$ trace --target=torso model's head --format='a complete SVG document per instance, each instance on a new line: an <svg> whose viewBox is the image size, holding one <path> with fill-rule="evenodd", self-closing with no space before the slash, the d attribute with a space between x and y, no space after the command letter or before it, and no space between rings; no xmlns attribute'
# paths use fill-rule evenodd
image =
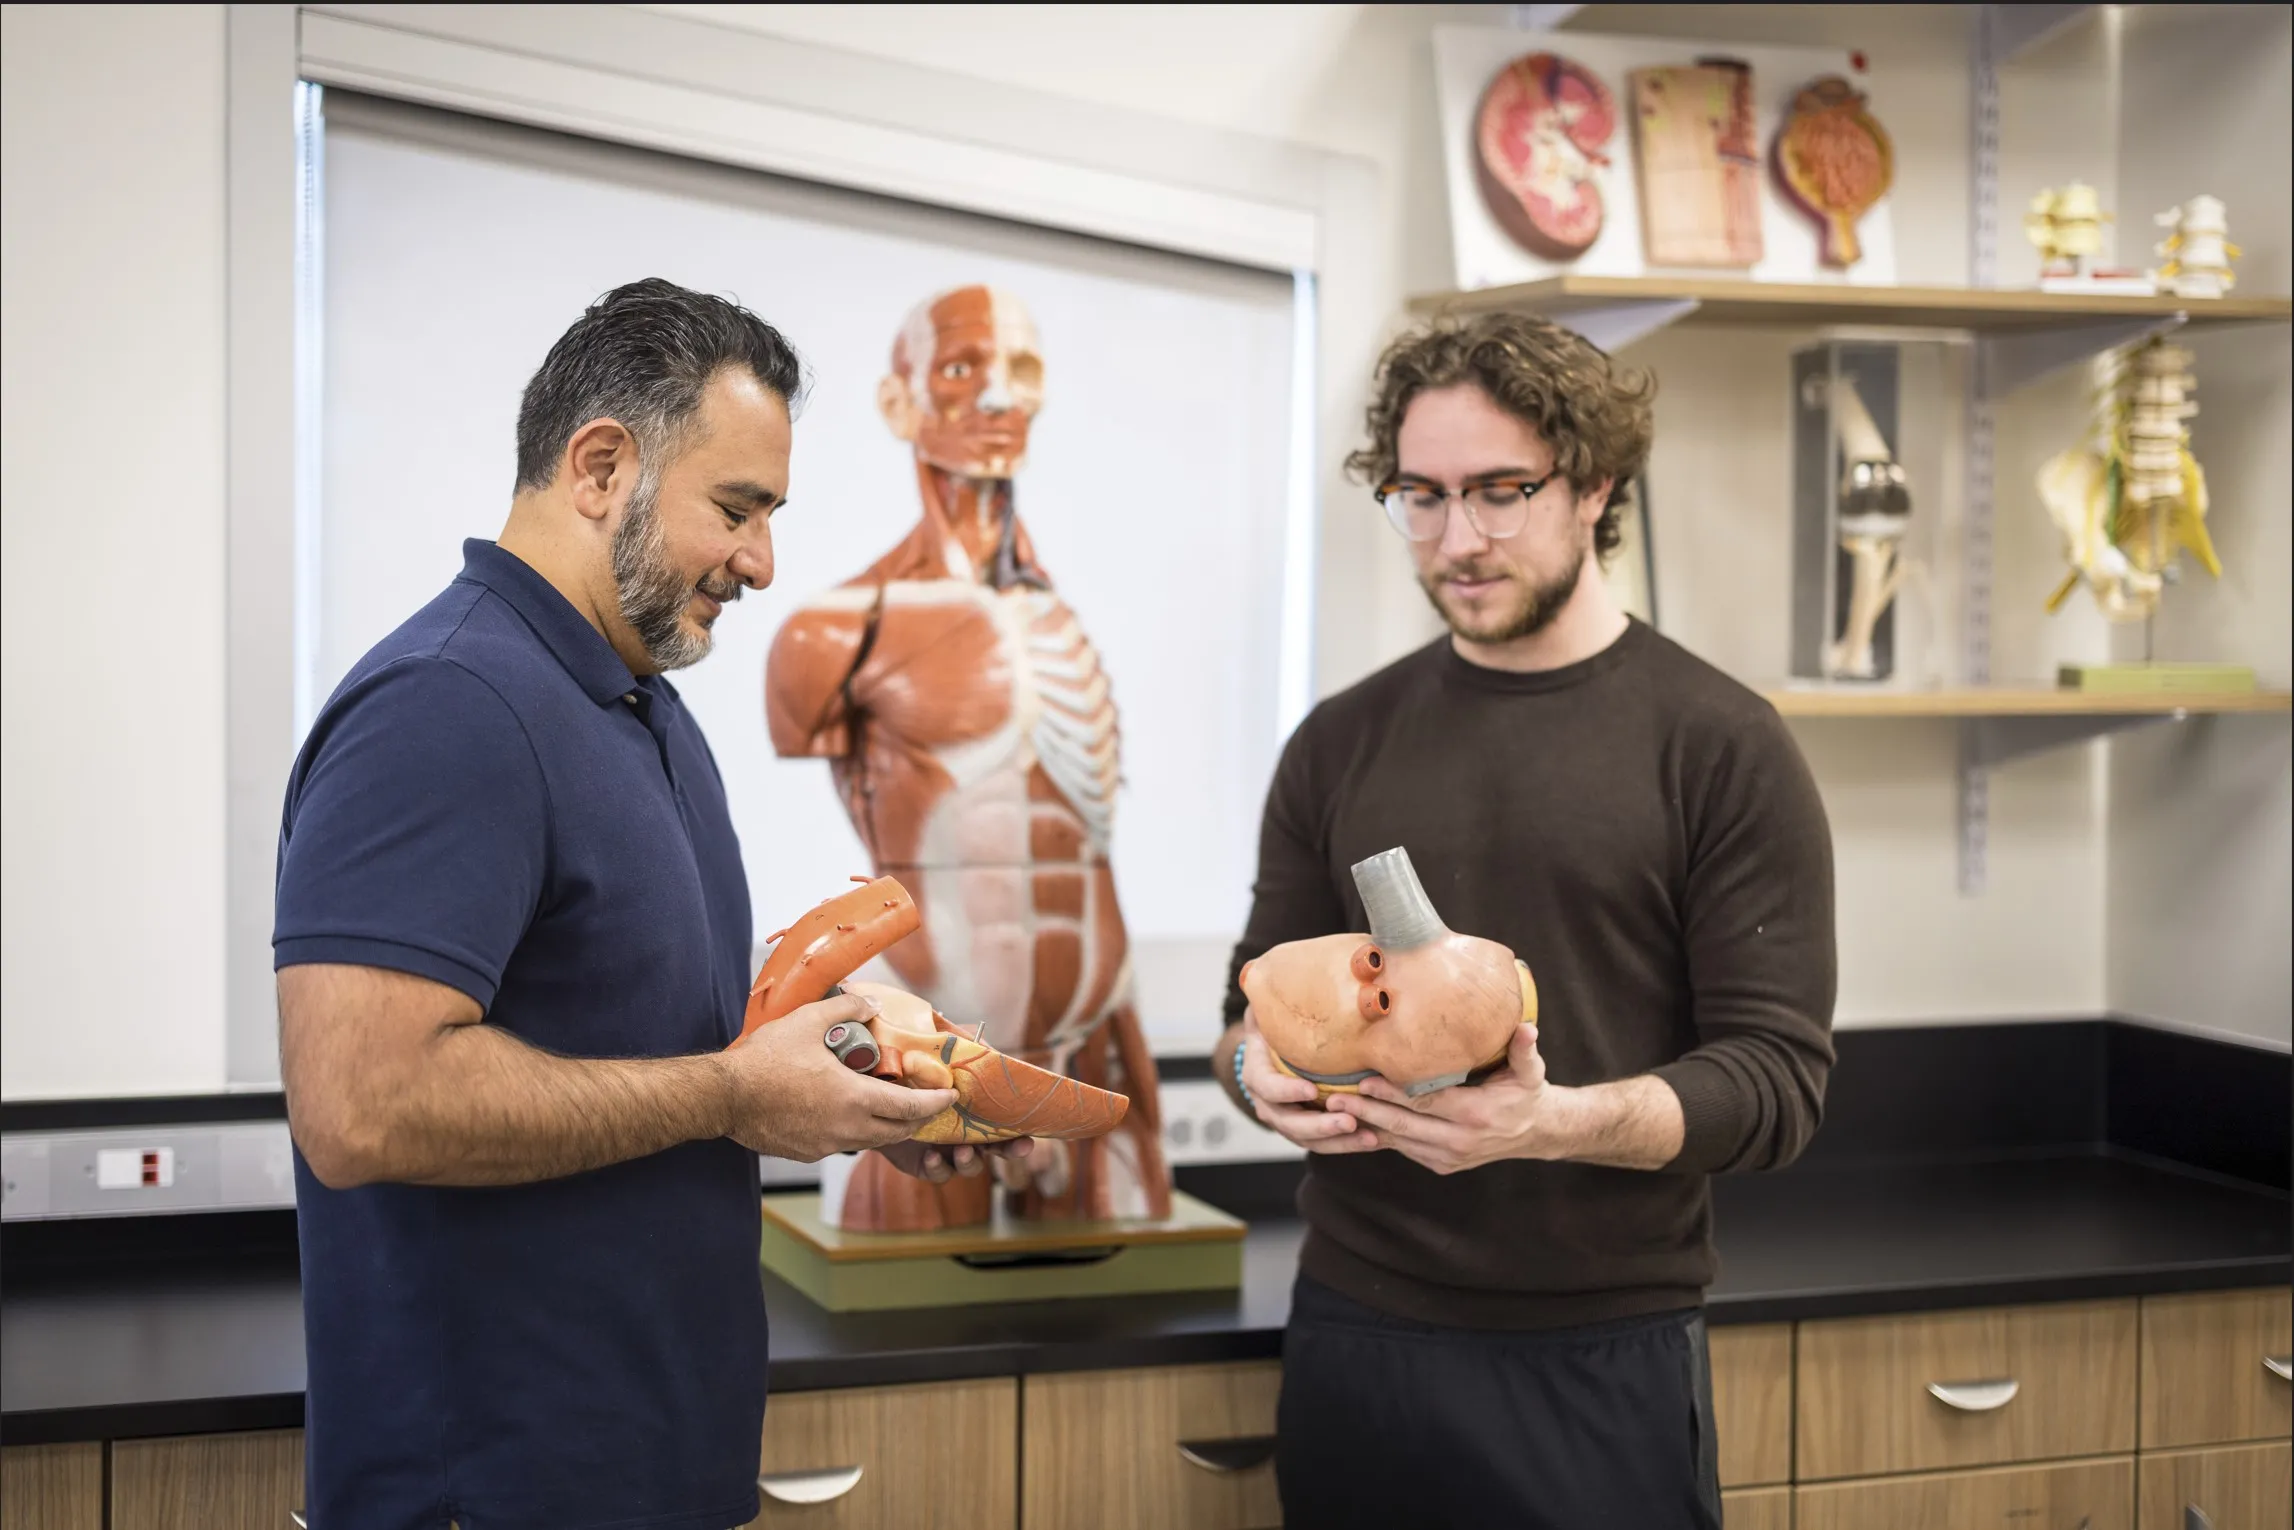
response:
<svg viewBox="0 0 2294 1530"><path fill-rule="evenodd" d="M913 444L920 459L948 473L971 479L1009 479L1024 462L1030 426L1042 403L1043 365L1034 320L1012 294L984 286L967 286L928 299L910 312L893 347L891 370L878 386L878 405L894 435Z"/></svg>

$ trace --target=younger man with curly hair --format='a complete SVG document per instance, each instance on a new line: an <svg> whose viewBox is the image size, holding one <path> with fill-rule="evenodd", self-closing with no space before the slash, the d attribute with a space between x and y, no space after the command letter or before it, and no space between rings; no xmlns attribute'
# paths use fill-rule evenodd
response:
<svg viewBox="0 0 2294 1530"><path fill-rule="evenodd" d="M1266 806L1253 912L1230 973L1277 943L1369 927L1348 868L1378 851L1404 845L1446 925L1510 945L1536 976L1542 1025L1519 1028L1505 1068L1484 1082L1411 1099L1375 1078L1320 1105L1313 1085L1275 1069L1236 983L1215 1063L1240 1104L1311 1154L1299 1204L1308 1228L1285 1346L1277 1473L1289 1526L1720 1527L1703 1294L1715 1271L1708 1175L1789 1164L1817 1129L1829 1067L1836 968L1830 831L1809 771L1778 715L1761 698L1617 608L1598 565L1617 545L1616 505L1649 454L1652 388L1576 335L1538 318L1495 313L1402 336L1380 361L1364 448L1349 459L1406 543L1448 635L1318 706L1286 746Z"/></svg>

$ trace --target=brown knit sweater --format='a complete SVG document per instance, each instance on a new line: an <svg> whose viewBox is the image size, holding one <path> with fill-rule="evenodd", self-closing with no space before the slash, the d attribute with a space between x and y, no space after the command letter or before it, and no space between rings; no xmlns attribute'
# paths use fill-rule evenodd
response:
<svg viewBox="0 0 2294 1530"><path fill-rule="evenodd" d="M1679 1095L1686 1123L1682 1153L1661 1172L1512 1160L1440 1177L1394 1151L1310 1157L1298 1204L1310 1227L1301 1262L1308 1275L1368 1305L1424 1322L1509 1330L1574 1325L1699 1304L1716 1268L1707 1175L1787 1165L1817 1129L1829 1067L1836 980L1833 871L1828 824L1809 770L1778 714L1760 697L1637 621L1603 653L1560 670L1516 675L1471 665L1442 638L1317 707L1287 744L1268 797L1252 915L1231 967L1227 1020L1241 1017L1240 964L1281 942L1368 927L1349 867L1375 852L1404 845L1446 925L1507 944L1531 967L1540 995L1540 1045L1552 1082L1578 1086L1654 1072Z"/></svg>

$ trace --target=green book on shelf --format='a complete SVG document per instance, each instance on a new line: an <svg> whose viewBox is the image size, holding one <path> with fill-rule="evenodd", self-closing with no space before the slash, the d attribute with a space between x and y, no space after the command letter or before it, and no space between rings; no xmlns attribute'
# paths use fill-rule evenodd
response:
<svg viewBox="0 0 2294 1530"><path fill-rule="evenodd" d="M2113 664L2064 664L2059 667L2060 688L2098 694L2200 693L2207 694L2251 692L2256 689L2255 672L2251 667L2225 664L2152 662Z"/></svg>

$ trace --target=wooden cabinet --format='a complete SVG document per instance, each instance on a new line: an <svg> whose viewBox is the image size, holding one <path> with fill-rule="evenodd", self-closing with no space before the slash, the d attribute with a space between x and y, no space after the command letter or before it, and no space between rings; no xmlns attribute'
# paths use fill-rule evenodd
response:
<svg viewBox="0 0 2294 1530"><path fill-rule="evenodd" d="M2130 1452L2135 1444L2137 1304L2132 1300L1806 1323L1799 1329L1796 1374L1797 1477L1800 1481Z"/></svg>
<svg viewBox="0 0 2294 1530"><path fill-rule="evenodd" d="M1181 1524L1195 1530L1255 1530L1280 1525L1281 1512L1271 1465L1280 1362L1265 1361L1025 1377L1022 1509L1022 1530L1152 1530Z"/></svg>
<svg viewBox="0 0 2294 1530"><path fill-rule="evenodd" d="M781 1394L768 1400L761 1452L760 1513L751 1526L850 1527L902 1526L925 1530L972 1530L1016 1524L1018 1381L1005 1377L971 1381Z"/></svg>
<svg viewBox="0 0 2294 1530"><path fill-rule="evenodd" d="M1741 1327L1722 1326L1709 1330L1715 1421L1719 1450L1719 1476L1724 1488L1784 1483L1792 1477L1793 1335L1789 1323Z"/></svg>
<svg viewBox="0 0 2294 1530"><path fill-rule="evenodd" d="M1946 1530L2133 1530L2136 1467L2131 1457L2030 1467L2002 1467L1800 1487L1796 1490L1794 1530L1890 1530L1930 1527Z"/></svg>
<svg viewBox="0 0 2294 1530"><path fill-rule="evenodd" d="M1724 1491L1722 1496L1723 1530L1792 1530L1792 1503L1790 1487Z"/></svg>
<svg viewBox="0 0 2294 1530"><path fill-rule="evenodd" d="M303 1502L303 1434L299 1429L250 1433L117 1441L111 1447L111 1530L287 1530Z"/></svg>
<svg viewBox="0 0 2294 1530"><path fill-rule="evenodd" d="M104 1530L103 1446L97 1443L10 1446L0 1450L0 1525L7 1530Z"/></svg>
<svg viewBox="0 0 2294 1530"><path fill-rule="evenodd" d="M2140 1441L2143 1449L2286 1438L2294 1424L2294 1382L2269 1364L2287 1365L2294 1348L2294 1292L2279 1289L2214 1293L2146 1299L2142 1312Z"/></svg>
<svg viewBox="0 0 2294 1530"><path fill-rule="evenodd" d="M2294 1514L2294 1445L2276 1443L2145 1454L2140 1458L2138 1530L2288 1530Z"/></svg>

